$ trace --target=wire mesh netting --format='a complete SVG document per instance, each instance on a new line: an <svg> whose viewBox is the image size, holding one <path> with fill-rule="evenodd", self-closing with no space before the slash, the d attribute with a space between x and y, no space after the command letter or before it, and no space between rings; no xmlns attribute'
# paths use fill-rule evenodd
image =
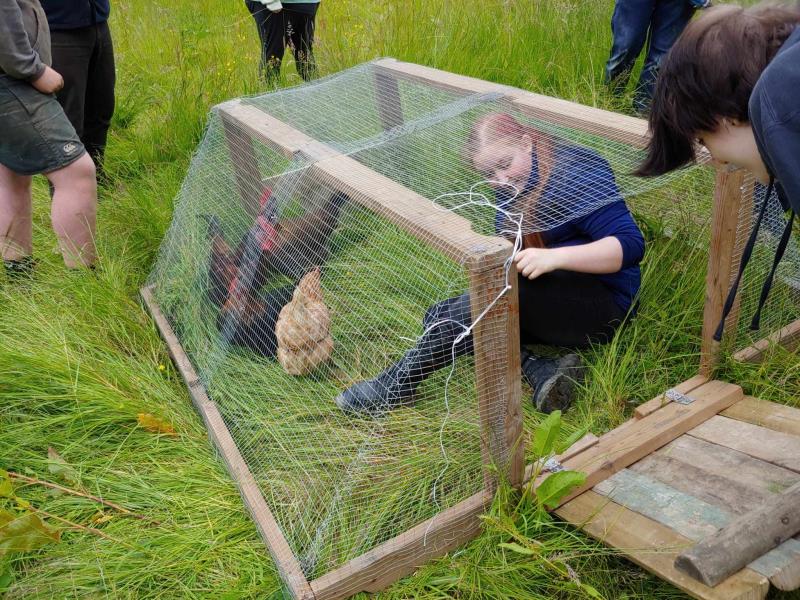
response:
<svg viewBox="0 0 800 600"><path fill-rule="evenodd" d="M764 213L752 253L739 287L738 306L734 313L737 318L736 327L726 333L732 348L744 348L777 331L800 318L800 247L797 234L790 236L783 256L776 269L769 294L760 314L760 319L754 324L753 319L757 312L763 286L770 273L778 246L788 223L787 212L781 204L778 194L774 191L767 197L767 187L756 181L749 174L745 176L741 190L743 199L739 213L736 244L734 251L734 264L738 265L747 241L763 207Z"/></svg>
<svg viewBox="0 0 800 600"><path fill-rule="evenodd" d="M509 332L504 319L509 278L516 276L508 260L529 235L549 231L624 198L641 225L706 235L714 175L709 169L695 168L651 181L629 176L642 157L634 142L617 141L529 117L502 93L471 94L392 74L375 62L302 86L216 106L180 192L173 219L148 284L216 405L308 580L318 577L484 489L484 440L494 461L506 461L509 449L491 441L506 426ZM521 171L496 179L506 165L490 163L509 145L525 148ZM489 121L509 126L501 133L474 133ZM499 264L485 261L500 254Z"/></svg>

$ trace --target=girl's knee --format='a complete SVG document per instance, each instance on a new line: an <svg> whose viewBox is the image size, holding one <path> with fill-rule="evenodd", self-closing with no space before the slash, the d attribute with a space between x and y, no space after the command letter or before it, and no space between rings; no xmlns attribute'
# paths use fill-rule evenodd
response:
<svg viewBox="0 0 800 600"><path fill-rule="evenodd" d="M63 168L49 174L48 177L57 191L61 188L79 188L94 189L96 185L96 168L92 159L88 153L84 153L81 157Z"/></svg>

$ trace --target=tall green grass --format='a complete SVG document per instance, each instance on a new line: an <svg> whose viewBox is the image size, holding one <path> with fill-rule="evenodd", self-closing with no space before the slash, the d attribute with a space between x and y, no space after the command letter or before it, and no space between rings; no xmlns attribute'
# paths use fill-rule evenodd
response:
<svg viewBox="0 0 800 600"><path fill-rule="evenodd" d="M64 530L62 541L32 552L0 558L0 575L10 573L4 592L8 598L257 598L282 596L281 583L231 480L218 459L155 330L137 298L172 216L172 203L204 127L209 106L226 99L263 91L257 79L258 46L255 28L243 4L233 0L166 3L130 0L115 2L112 23L118 62L117 106L108 151L109 185L102 189L98 229L101 269L97 274L65 272L49 228L47 192L42 182L36 184L35 245L41 262L35 282L19 287L0 281L0 468L57 482L47 455L51 446L77 471L77 487L150 517L157 525L105 509L108 519L96 525L113 541L81 530ZM485 0L323 1L318 18L317 58L325 74L380 56L390 56L609 108L625 108L627 102L609 99L601 86L603 65L610 43L611 2ZM565 415L569 429L588 426L598 434L628 418L633 406L693 374L697 367L706 253L686 232L665 236L657 221L649 228L640 315L610 344L586 353L592 371L575 407ZM538 517L504 489L486 520L486 531L479 539L389 588L385 598L582 598L572 581L537 560L504 551L499 542L540 543L544 555L557 555L607 598L675 598L684 596L563 524ZM747 393L797 406L800 390L796 356L779 350L760 367L724 363L719 376L742 383ZM94 501L17 482L14 492L33 506L83 526L91 525L101 507ZM150 413L174 426L175 436L149 432L136 422L141 413ZM299 83L290 58L284 65L285 85ZM539 417L526 404L526 423L533 426Z"/></svg>

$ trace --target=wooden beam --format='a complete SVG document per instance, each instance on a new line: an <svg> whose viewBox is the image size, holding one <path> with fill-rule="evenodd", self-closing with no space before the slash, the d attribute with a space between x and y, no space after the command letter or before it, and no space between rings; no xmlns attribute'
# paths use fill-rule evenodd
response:
<svg viewBox="0 0 800 600"><path fill-rule="evenodd" d="M301 155L309 160L310 176L334 189L344 192L354 201L380 215L469 269L478 271L494 267L504 262L511 252L511 243L500 238L481 235L473 231L469 220L435 205L432 201L362 164L265 113L257 107L234 102L225 104L218 110L254 138L289 156Z"/></svg>
<svg viewBox="0 0 800 600"><path fill-rule="evenodd" d="M254 150L251 136L234 121L227 117L227 113L221 110L222 121L230 159L234 174L236 185L246 214L253 219L258 213L261 195L263 191L263 184L257 159Z"/></svg>
<svg viewBox="0 0 800 600"><path fill-rule="evenodd" d="M666 392L665 392L638 406L634 411L634 418L639 419L644 418L657 410L670 403L671 401ZM702 375L698 375L677 385L672 389L682 394L690 394L693 390L707 382L708 378Z"/></svg>
<svg viewBox="0 0 800 600"><path fill-rule="evenodd" d="M647 125L645 120L579 104L574 102L550 97L487 81L393 59L382 59L375 62L376 68L428 86L463 94L496 92L502 94L520 111L532 117L629 144L636 147L644 147L649 139Z"/></svg>
<svg viewBox="0 0 800 600"><path fill-rule="evenodd" d="M668 443L742 398L742 391L739 386L719 381L710 381L692 392L693 403L686 405L672 403L639 420L632 420L617 430L613 430L602 436L597 444L563 463L565 468L586 473L586 482L565 498L565 502ZM546 475L542 475L536 482L538 486Z"/></svg>
<svg viewBox="0 0 800 600"><path fill-rule="evenodd" d="M793 351L800 346L800 319L793 322L750 346L736 352L732 357L739 362L754 363L760 363L764 358L766 353L772 345L779 345L789 351Z"/></svg>
<svg viewBox="0 0 800 600"><path fill-rule="evenodd" d="M675 567L709 586L714 586L765 553L781 544L800 530L800 482L760 507L735 519L715 533L681 554L676 558Z"/></svg>
<svg viewBox="0 0 800 600"><path fill-rule="evenodd" d="M766 597L769 587L767 577L746 569L732 576L715 588L711 588L676 570L673 563L679 552L691 544L691 540L656 522L591 491L587 491L554 511L558 516L579 527L593 537L614 548L618 548L634 562L694 597L703 600L760 600Z"/></svg>
<svg viewBox="0 0 800 600"><path fill-rule="evenodd" d="M194 405L204 420L209 436L222 456L232 477L238 486L244 502L282 577L294 598L300 600L313 600L312 590L278 523L272 514L256 482L238 449L216 405L208 396L196 372L167 319L156 302L154 295L154 286L147 286L140 289L140 294L167 346L171 357L187 386Z"/></svg>
<svg viewBox="0 0 800 600"><path fill-rule="evenodd" d="M740 191L739 213L737 217L736 238L734 242L734 254L731 269L729 288L733 283L741 262L741 253L751 232L753 221L753 213L756 185L756 180L744 178ZM741 307L742 296L740 292L735 298L732 308L725 322L725 347L729 352L736 347L736 340L738 336L739 319Z"/></svg>
<svg viewBox="0 0 800 600"><path fill-rule="evenodd" d="M431 559L442 555L477 536L481 530L480 516L488 509L493 497L491 492L484 490L433 517L402 534L389 540L310 583L316 600L335 600L348 597L362 591L378 592L400 578L411 573Z"/></svg>
<svg viewBox="0 0 800 600"><path fill-rule="evenodd" d="M735 269L733 253L736 245L738 220L742 199L743 169L732 170L727 167L718 167L716 174L712 223L712 233L706 280L706 288L702 330L700 375L710 377L718 361L719 343L713 340L713 336L721 319L724 305Z"/></svg>

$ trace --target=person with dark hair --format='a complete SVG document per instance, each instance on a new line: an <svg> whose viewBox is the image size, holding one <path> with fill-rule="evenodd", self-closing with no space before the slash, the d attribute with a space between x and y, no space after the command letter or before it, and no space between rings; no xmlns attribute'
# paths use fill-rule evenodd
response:
<svg viewBox="0 0 800 600"><path fill-rule="evenodd" d="M303 1L293 0L245 0L247 6L256 23L261 44L260 73L265 82L272 87L277 87L279 79L281 64L287 45L291 45L296 63L298 73L305 82L316 77L316 66L313 51L315 20L320 0Z"/></svg>
<svg viewBox="0 0 800 600"><path fill-rule="evenodd" d="M57 94L58 99L84 146L96 165L98 177L102 177L102 170L108 131L114 110L115 66L113 47L108 21L110 11L109 0L41 0L50 27L53 67L64 77L64 86Z"/></svg>
<svg viewBox="0 0 800 600"><path fill-rule="evenodd" d="M715 161L745 168L766 186L774 176L776 190L785 206L800 210L800 26L800 7L768 4L746 8L730 5L715 7L689 26L663 62L654 95L649 121L651 135L645 160L635 173L641 176L658 176L695 161L697 143L706 147Z"/></svg>
<svg viewBox="0 0 800 600"><path fill-rule="evenodd" d="M771 272L764 284L760 305L753 322L754 329L777 267L790 239L794 214L800 212L800 5L783 5L768 3L746 8L730 5L716 7L688 26L662 64L649 118L650 138L645 159L635 172L640 176L657 176L694 162L698 144L705 146L716 162L745 168L767 189L749 241L744 251L739 275L730 291L725 313L732 305L738 283L751 251L772 190L776 191L784 210L792 209L792 214L782 234ZM714 337L721 339L721 324Z"/></svg>
<svg viewBox="0 0 800 600"><path fill-rule="evenodd" d="M616 0L611 22L611 26L613 38L611 52L605 68L605 80L614 95L620 95L626 86L636 60L647 42L647 51L644 63L634 95L633 108L637 113L644 113L648 110L660 62L691 18L695 7L706 7L711 0Z"/></svg>
<svg viewBox="0 0 800 600"><path fill-rule="evenodd" d="M520 342L578 349L609 341L634 309L641 278L639 265L644 253L644 239L620 193L610 164L594 150L559 141L505 113L490 113L476 120L465 146L464 159L493 186L499 211L495 224L496 234L516 238L518 226L508 213L522 215L522 246L510 267L518 279ZM397 361L373 379L353 384L334 399L341 410L357 413L381 413L413 402L417 387L432 373L451 364L457 357L474 353L472 335L465 335L472 323L470 294L465 294L438 302L428 309L422 321L423 332L415 344ZM538 357L522 349L521 370L533 390L533 403L542 413L569 408L584 370L579 355L571 353L559 358Z"/></svg>
<svg viewBox="0 0 800 600"><path fill-rule="evenodd" d="M65 264L71 268L92 267L96 258L94 235L96 204L95 166L54 95L63 85L63 77L50 66L50 37L45 15L38 0L2 0L0 4L0 249L7 278L14 279L31 277L35 262L32 256L32 174L44 174L53 186L51 213L52 226L58 238Z"/></svg>

